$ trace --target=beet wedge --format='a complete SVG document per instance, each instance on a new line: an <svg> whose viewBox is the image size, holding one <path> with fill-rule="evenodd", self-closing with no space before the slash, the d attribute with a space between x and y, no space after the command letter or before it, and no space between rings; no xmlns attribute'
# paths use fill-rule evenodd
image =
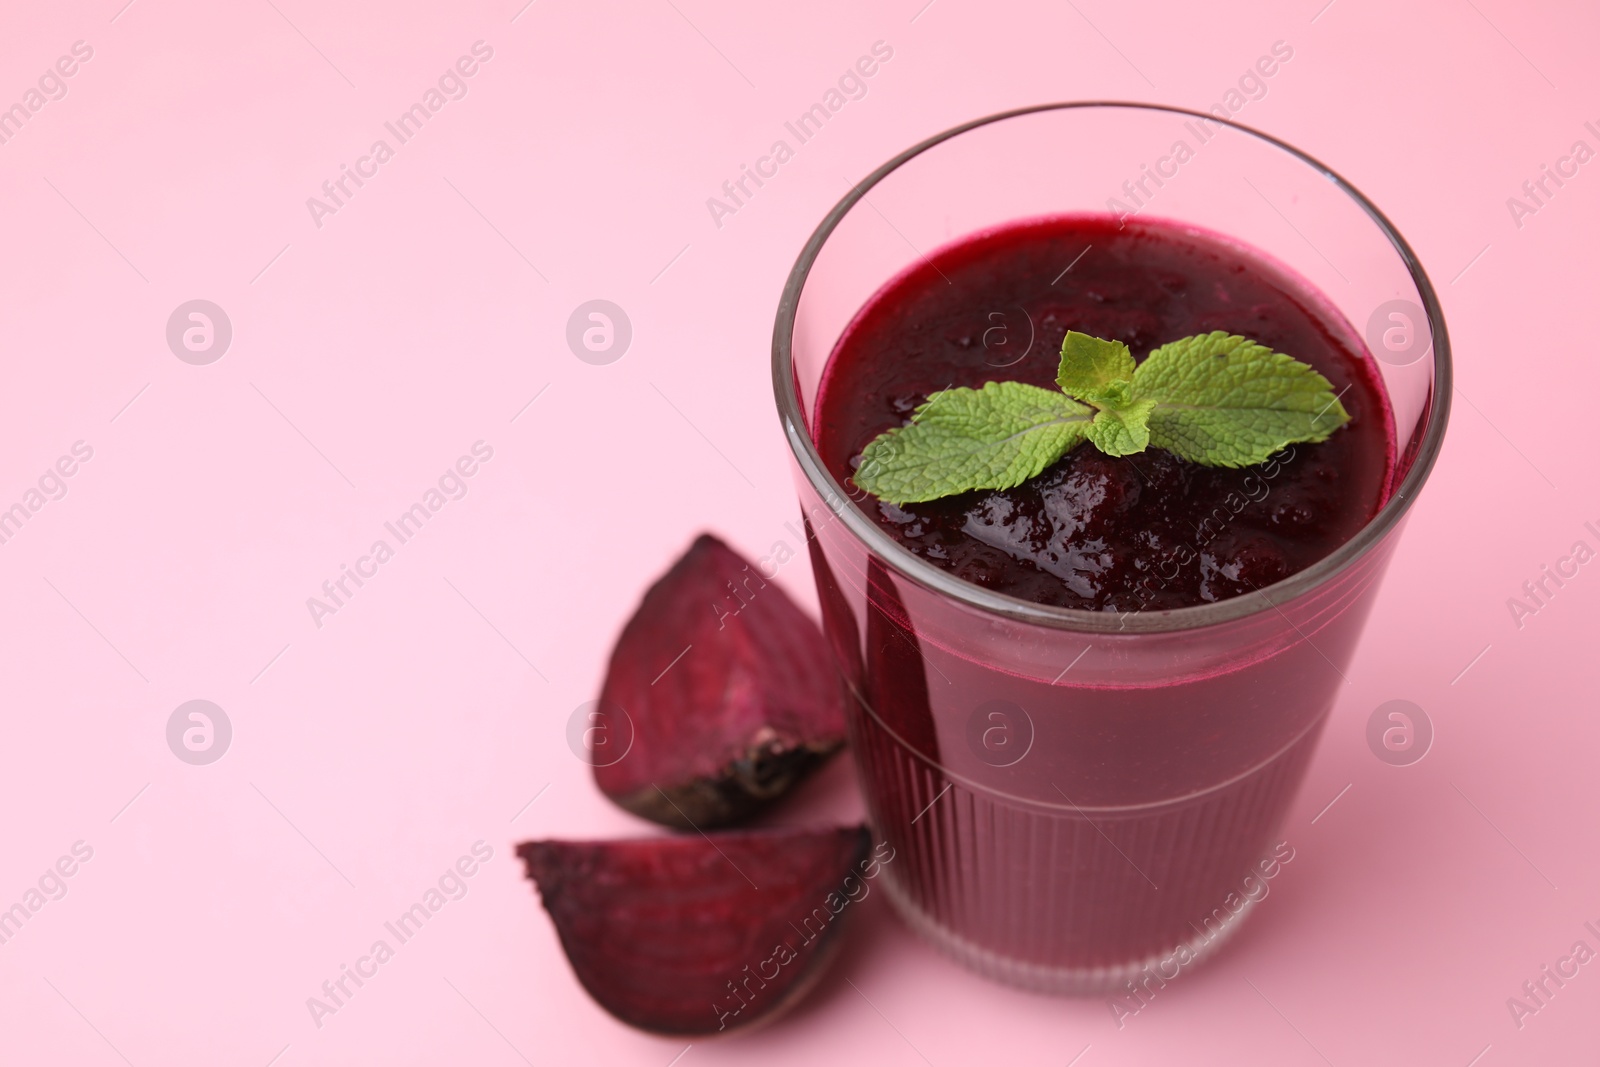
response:
<svg viewBox="0 0 1600 1067"><path fill-rule="evenodd" d="M865 827L819 830L771 830L673 838L595 842L532 841L517 847L580 982L601 1006L625 1023L655 1034L714 1035L768 1020L798 1000L820 974L834 948L851 903L864 898L883 861L868 856L870 837Z"/></svg>
<svg viewBox="0 0 1600 1067"><path fill-rule="evenodd" d="M735 824L767 806L844 745L843 690L820 629L777 585L714 536L701 535L682 558L649 590L613 650L601 696L601 705L623 709L634 733L626 755L614 763L594 765L597 785L610 799L634 814L680 829L704 829Z"/></svg>

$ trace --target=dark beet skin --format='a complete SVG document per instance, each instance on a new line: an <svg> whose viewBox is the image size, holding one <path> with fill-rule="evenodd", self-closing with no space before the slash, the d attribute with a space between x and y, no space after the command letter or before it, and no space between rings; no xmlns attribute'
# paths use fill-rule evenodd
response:
<svg viewBox="0 0 1600 1067"><path fill-rule="evenodd" d="M892 856L868 858L870 838L864 827L827 830L779 830L644 840L596 842L527 841L516 849L538 889L578 979L600 1005L624 1022L651 1032L678 1035L714 1034L768 1020L802 996L825 965L852 903L866 896L868 882Z"/></svg>
<svg viewBox="0 0 1600 1067"><path fill-rule="evenodd" d="M1335 330L1307 286L1232 243L1165 222L1072 216L1024 221L951 245L890 283L861 311L833 352L818 399L814 433L824 461L841 482L852 473L866 444L884 430L903 424L931 391L1007 379L1053 388L1061 342L1068 329L1126 343L1140 360L1161 343L1215 330L1240 334L1316 367L1337 391L1352 420L1322 444L1290 446L1276 461L1246 469L1206 468L1155 449L1111 459L1085 443L1026 485L1003 491L979 491L902 508L867 498L866 510L908 550L974 584L1036 603L1102 611L1160 610L1217 601L1267 586L1322 559L1366 524L1385 500L1394 460L1390 412L1370 359Z"/></svg>
<svg viewBox="0 0 1600 1067"><path fill-rule="evenodd" d="M614 647L601 695L602 708L622 708L632 725L632 747L616 762L595 767L596 783L609 798L633 813L679 829L701 829L728 825L749 817L779 797L844 744L843 694L820 629L781 589L718 539L704 534L645 595Z"/></svg>

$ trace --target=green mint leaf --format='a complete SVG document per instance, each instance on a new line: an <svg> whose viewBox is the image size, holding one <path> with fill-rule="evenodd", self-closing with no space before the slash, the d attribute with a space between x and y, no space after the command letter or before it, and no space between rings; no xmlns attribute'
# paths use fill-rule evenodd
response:
<svg viewBox="0 0 1600 1067"><path fill-rule="evenodd" d="M1153 350L1134 374L1134 397L1156 403L1148 418L1149 444L1204 465L1238 467L1261 463L1290 443L1322 441L1350 419L1327 380L1312 367L1243 337L1218 331L1177 340Z"/></svg>
<svg viewBox="0 0 1600 1067"><path fill-rule="evenodd" d="M987 383L981 389L951 388L931 394L907 425L887 431L868 444L853 479L860 488L895 505L936 499L976 489L1004 489L1019 485L1040 473L1083 439L1095 412L1056 391L1012 381Z"/></svg>
<svg viewBox="0 0 1600 1067"><path fill-rule="evenodd" d="M1143 451L1150 444L1149 418L1156 405L1155 400L1133 400L1122 410L1102 409L1097 412L1085 435L1088 441L1101 451L1110 456L1122 456Z"/></svg>
<svg viewBox="0 0 1600 1067"><path fill-rule="evenodd" d="M1110 456L1132 455L1154 446L1203 465L1239 467L1262 463L1291 443L1323 441L1350 419L1328 381L1310 366L1246 338L1218 331L1163 344L1138 365L1125 345L1069 331L1064 341L1057 381L1062 393L1013 381L988 383L979 389L951 388L932 393L907 425L887 431L868 444L853 479L859 487L892 504L903 505L980 489L1005 489L1027 482L1084 440Z"/></svg>
<svg viewBox="0 0 1600 1067"><path fill-rule="evenodd" d="M1063 340L1057 382L1063 391L1076 398L1103 409L1120 409L1131 401L1135 361L1127 346L1120 342L1104 340L1070 330Z"/></svg>

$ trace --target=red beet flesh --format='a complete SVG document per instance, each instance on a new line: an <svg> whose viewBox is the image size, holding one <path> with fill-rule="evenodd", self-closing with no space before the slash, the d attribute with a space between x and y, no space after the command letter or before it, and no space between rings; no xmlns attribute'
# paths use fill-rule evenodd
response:
<svg viewBox="0 0 1600 1067"><path fill-rule="evenodd" d="M624 710L633 732L631 749L618 762L594 767L596 783L609 798L633 813L676 828L708 828L732 824L762 809L843 745L845 731L841 688L820 630L777 585L715 537L702 534L688 551L646 594L613 651L601 697L602 706Z"/></svg>
<svg viewBox="0 0 1600 1067"><path fill-rule="evenodd" d="M602 1007L624 1022L650 1032L679 1035L715 1034L767 1020L800 998L826 962L851 901L861 899L885 858L868 858L870 836L864 827L826 830L777 830L661 839L596 842L534 841L517 847L580 982Z"/></svg>

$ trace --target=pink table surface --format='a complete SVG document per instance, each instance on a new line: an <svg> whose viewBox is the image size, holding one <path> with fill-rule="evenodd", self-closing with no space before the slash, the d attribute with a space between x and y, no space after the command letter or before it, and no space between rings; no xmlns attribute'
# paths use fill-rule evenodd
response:
<svg viewBox="0 0 1600 1067"><path fill-rule="evenodd" d="M1 146L0 507L22 502L29 517L0 547L4 690L0 906L39 904L0 948L0 1064L856 1064L1582 1064L1600 1041L1600 964L1589 964L1520 1020L1506 1002L1600 927L1595 646L1600 564L1585 565L1535 614L1514 618L1507 601L1600 525L1593 429L1600 162L1584 165L1534 214L1506 202L1600 126L1594 6L1501 0L1000 4L956 0L766 6L694 0L314 4L303 0L93 0L7 6L0 38L0 102L38 103ZM911 142L967 118L1043 100L1128 97L1206 108L1278 40L1295 55L1237 116L1330 161L1391 214L1434 276L1451 325L1461 390L1444 455L1417 508L1285 836L1298 851L1236 943L1118 1026L1105 1001L1040 998L977 979L915 939L875 893L836 967L802 1008L764 1031L724 1041L659 1040L618 1025L579 989L511 849L527 838L649 832L601 798L564 739L569 713L596 694L610 640L647 582L704 527L762 555L795 515L788 465L769 397L767 352L778 289L806 234L852 180ZM893 60L738 213L715 224L705 202L880 40ZM307 1002L479 840L493 858L335 1014L314 1021ZM479 440L493 457L338 610L315 621L306 605ZM318 219L306 205L479 40L492 52L424 127ZM634 337L623 359L602 367L575 359L563 336L573 308L598 297L625 308ZM1421 763L1390 767L1367 748L1367 717L1392 698L1423 707L1437 736ZM201 767L176 759L165 733L174 708L198 698L222 707L234 731L224 758ZM221 360L193 366L168 349L167 318L192 298L220 305L234 333ZM772 820L808 824L860 817L860 797L842 760ZM816 603L803 557L777 579L804 605Z"/></svg>

